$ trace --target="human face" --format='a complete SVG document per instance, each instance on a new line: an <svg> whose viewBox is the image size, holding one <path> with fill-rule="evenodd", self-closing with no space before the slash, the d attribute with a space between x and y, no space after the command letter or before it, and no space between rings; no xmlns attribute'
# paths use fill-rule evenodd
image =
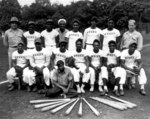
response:
<svg viewBox="0 0 150 119"><path fill-rule="evenodd" d="M110 52L114 52L114 51L116 47L117 46L113 43L112 42L109 46Z"/></svg>
<svg viewBox="0 0 150 119"><path fill-rule="evenodd" d="M24 45L20 43L21 44L18 44L17 48L19 53L22 53L24 49Z"/></svg>
<svg viewBox="0 0 150 119"><path fill-rule="evenodd" d="M100 44L97 42L95 42L93 43L94 51L98 51L100 47Z"/></svg>
<svg viewBox="0 0 150 119"><path fill-rule="evenodd" d="M16 22L12 22L11 24L11 28L15 30L16 29L18 28L18 23Z"/></svg>
<svg viewBox="0 0 150 119"><path fill-rule="evenodd" d="M131 32L135 30L136 26L135 24L129 24L128 26L130 32L131 30Z"/></svg>
<svg viewBox="0 0 150 119"><path fill-rule="evenodd" d="M64 72L64 64L60 64L58 67L59 72Z"/></svg>
<svg viewBox="0 0 150 119"><path fill-rule="evenodd" d="M132 54L133 54L137 47L137 45L135 44L131 44L129 47L129 53Z"/></svg>
<svg viewBox="0 0 150 119"><path fill-rule="evenodd" d="M66 43L61 43L60 46L60 50L61 52L65 52L66 50Z"/></svg>
<svg viewBox="0 0 150 119"><path fill-rule="evenodd" d="M96 21L91 21L91 27L95 27L96 25Z"/></svg>
<svg viewBox="0 0 150 119"><path fill-rule="evenodd" d="M108 23L108 29L113 29L114 25L114 23L111 19Z"/></svg>
<svg viewBox="0 0 150 119"><path fill-rule="evenodd" d="M35 42L35 46L37 51L41 51L42 47L41 43L37 42L36 44Z"/></svg>
<svg viewBox="0 0 150 119"><path fill-rule="evenodd" d="M62 20L59 24L60 29L65 29L66 25L67 24L63 21Z"/></svg>
<svg viewBox="0 0 150 119"><path fill-rule="evenodd" d="M34 33L34 25L29 25L29 29L28 27L30 33L32 33L30 34Z"/></svg>
<svg viewBox="0 0 150 119"><path fill-rule="evenodd" d="M47 31L51 31L53 27L53 24L51 23L47 23L46 25Z"/></svg>
<svg viewBox="0 0 150 119"><path fill-rule="evenodd" d="M82 42L78 41L76 44L76 46L77 50L81 50L82 48Z"/></svg>
<svg viewBox="0 0 150 119"><path fill-rule="evenodd" d="M73 25L73 29L75 32L78 31L79 28L79 24L76 22L74 22Z"/></svg>

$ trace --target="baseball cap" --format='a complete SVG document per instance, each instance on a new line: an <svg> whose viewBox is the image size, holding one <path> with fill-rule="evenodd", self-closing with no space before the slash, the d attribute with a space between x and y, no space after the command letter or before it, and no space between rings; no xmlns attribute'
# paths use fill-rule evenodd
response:
<svg viewBox="0 0 150 119"><path fill-rule="evenodd" d="M135 25L136 21L132 19L131 18L128 22L129 25Z"/></svg>
<svg viewBox="0 0 150 119"><path fill-rule="evenodd" d="M53 24L53 20L51 19L49 19L45 22L48 23L49 23Z"/></svg>
<svg viewBox="0 0 150 119"><path fill-rule="evenodd" d="M65 63L61 60L60 60L58 61L57 61L56 65L59 66L64 64Z"/></svg>
<svg viewBox="0 0 150 119"><path fill-rule="evenodd" d="M24 43L21 39L18 43L18 46L20 44L24 45Z"/></svg>
<svg viewBox="0 0 150 119"><path fill-rule="evenodd" d="M68 44L67 43L67 41L66 40L62 40L62 42L61 40L59 44L64 43Z"/></svg>
<svg viewBox="0 0 150 119"><path fill-rule="evenodd" d="M93 21L97 22L98 21L96 16L93 16L91 19L91 21Z"/></svg>
<svg viewBox="0 0 150 119"><path fill-rule="evenodd" d="M30 21L29 20L28 25L35 25L35 22L34 21Z"/></svg>
<svg viewBox="0 0 150 119"><path fill-rule="evenodd" d="M133 41L132 42L131 41L129 46L133 45L133 44L137 45L137 42Z"/></svg>
<svg viewBox="0 0 150 119"><path fill-rule="evenodd" d="M77 23L80 24L80 21L78 19L75 19L74 18L73 23Z"/></svg>
<svg viewBox="0 0 150 119"><path fill-rule="evenodd" d="M64 22L66 24L67 23L65 19L59 19L58 21L58 25L60 22Z"/></svg>
<svg viewBox="0 0 150 119"><path fill-rule="evenodd" d="M17 17L12 17L10 21L10 23L14 22L19 23L19 21Z"/></svg>
<svg viewBox="0 0 150 119"><path fill-rule="evenodd" d="M37 43L41 43L42 42L40 38L36 38L34 42Z"/></svg>

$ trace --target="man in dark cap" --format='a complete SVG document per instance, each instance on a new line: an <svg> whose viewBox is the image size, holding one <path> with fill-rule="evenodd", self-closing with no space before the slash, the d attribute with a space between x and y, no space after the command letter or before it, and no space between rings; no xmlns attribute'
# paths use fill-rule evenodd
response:
<svg viewBox="0 0 150 119"><path fill-rule="evenodd" d="M14 17L12 17L10 21L10 24L11 28L6 31L4 36L4 40L3 42L4 46L8 48L8 52L9 66L9 70L12 66L12 53L17 50L17 46L18 42L22 40L23 32L22 30L18 28L19 21L18 18Z"/></svg>

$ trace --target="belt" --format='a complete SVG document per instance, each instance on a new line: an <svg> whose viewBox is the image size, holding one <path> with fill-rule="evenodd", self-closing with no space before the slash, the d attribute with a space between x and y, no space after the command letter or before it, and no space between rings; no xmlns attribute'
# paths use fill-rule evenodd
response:
<svg viewBox="0 0 150 119"><path fill-rule="evenodd" d="M17 48L17 46L8 46L11 48Z"/></svg>
<svg viewBox="0 0 150 119"><path fill-rule="evenodd" d="M34 47L27 47L27 49L34 49Z"/></svg>
<svg viewBox="0 0 150 119"><path fill-rule="evenodd" d="M92 45L94 44L85 43L88 45Z"/></svg>

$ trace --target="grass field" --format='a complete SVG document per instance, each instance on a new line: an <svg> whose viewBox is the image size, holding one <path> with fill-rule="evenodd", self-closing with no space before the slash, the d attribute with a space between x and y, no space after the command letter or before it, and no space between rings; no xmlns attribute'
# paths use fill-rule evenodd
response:
<svg viewBox="0 0 150 119"><path fill-rule="evenodd" d="M130 109L126 111L120 111L91 100L91 99L88 98L90 94L90 96L99 96L98 90L93 93L87 93L83 95L92 105L98 109L101 113L100 117L96 117L91 111L87 105L83 104L83 114L82 119L100 119L98 118L105 119L150 119L150 83L149 79L150 75L150 59L149 61L150 55L150 47L145 47L142 52L143 62L143 66L146 72L148 79L147 85L146 86L147 96L142 96L138 93L139 91L139 87L138 83L136 89L132 89L132 90L125 89L125 96L120 98L133 102L138 105L138 107L134 109ZM69 106L68 106L54 115L51 114L50 111L43 113L42 113L38 110L33 109L33 105L29 105L29 101L33 99L45 99L45 97L36 93L30 93L25 90L21 90L21 91L16 90L12 92L8 92L7 89L7 83L5 84L0 85L0 119L75 119L82 118L77 116L78 109L79 103L75 106L75 108L72 113L68 116L63 115L66 110ZM6 80L5 74L8 69L7 60L7 53L6 49L2 46L2 42L0 40L0 81L2 81ZM145 37L144 44L149 44L150 42L149 37Z"/></svg>

